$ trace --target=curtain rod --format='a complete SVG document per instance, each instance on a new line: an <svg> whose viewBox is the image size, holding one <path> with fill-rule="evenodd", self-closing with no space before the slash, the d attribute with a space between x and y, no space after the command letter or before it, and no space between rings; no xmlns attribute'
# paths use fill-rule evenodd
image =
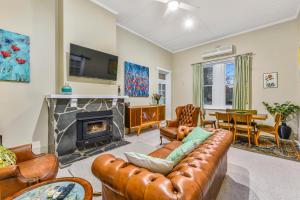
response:
<svg viewBox="0 0 300 200"><path fill-rule="evenodd" d="M256 54L252 53L243 53L245 54L240 54L232 56L230 56L219 58L209 60L201 62L191 64L191 65L198 64L202 64L212 62L223 60L229 59L230 58L234 58L238 56L242 56L245 55L250 54L250 56L254 56Z"/></svg>

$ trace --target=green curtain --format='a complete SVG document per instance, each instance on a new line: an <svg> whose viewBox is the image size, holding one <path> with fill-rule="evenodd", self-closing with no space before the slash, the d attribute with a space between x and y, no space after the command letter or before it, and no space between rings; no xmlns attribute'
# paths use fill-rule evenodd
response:
<svg viewBox="0 0 300 200"><path fill-rule="evenodd" d="M201 63L197 63L199 64L194 64L192 65L193 69L193 104L201 108L203 108L204 100L204 88L203 90L204 82L203 71L203 67Z"/></svg>
<svg viewBox="0 0 300 200"><path fill-rule="evenodd" d="M252 54L244 54L246 55L241 55L236 57L235 62L235 76L234 80L233 97L233 109L250 109L251 107L251 78L252 58Z"/></svg>

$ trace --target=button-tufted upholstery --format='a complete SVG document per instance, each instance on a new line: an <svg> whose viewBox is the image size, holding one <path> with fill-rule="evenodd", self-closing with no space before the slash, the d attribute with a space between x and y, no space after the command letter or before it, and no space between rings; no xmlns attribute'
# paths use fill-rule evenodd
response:
<svg viewBox="0 0 300 200"><path fill-rule="evenodd" d="M146 169L140 168L124 161L109 154L105 154L97 157L93 163L92 168L93 174L102 181L103 188L102 193L104 200L174 200L215 200L227 171L227 152L232 141L232 133L224 130L215 130L214 136L212 136L182 160L169 174L165 176L161 174L151 172ZM174 141L155 151L149 155L162 158L167 157L175 148L182 143L179 141Z"/></svg>
<svg viewBox="0 0 300 200"><path fill-rule="evenodd" d="M178 135L178 127L183 126L192 127L196 127L197 125L200 109L199 107L195 107L194 105L190 104L184 106L180 106L176 108L176 116L177 116L176 120L167 120L167 126L165 127L160 128L160 133L161 145L162 143L162 137L164 137L171 141L176 140L178 140L177 133Z"/></svg>

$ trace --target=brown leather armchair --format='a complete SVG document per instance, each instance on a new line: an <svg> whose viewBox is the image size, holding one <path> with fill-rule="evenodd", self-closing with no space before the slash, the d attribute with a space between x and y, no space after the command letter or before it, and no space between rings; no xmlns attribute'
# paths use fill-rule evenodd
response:
<svg viewBox="0 0 300 200"><path fill-rule="evenodd" d="M160 128L160 135L161 145L162 143L162 138L164 137L171 141L176 140L180 140L180 138L178 138L178 129L180 126L195 127L197 126L200 109L199 107L195 107L194 105L190 104L184 106L180 106L176 108L176 116L177 116L176 120L167 120L167 124L166 127Z"/></svg>
<svg viewBox="0 0 300 200"><path fill-rule="evenodd" d="M16 154L17 160L16 165L12 165L4 168L0 168L0 199L4 199L4 198L13 194L20 190L37 183L52 179L56 177L58 170L58 160L56 156L52 154L41 154L37 155L32 152L32 144L27 144L29 145L24 145L16 147L9 149Z"/></svg>

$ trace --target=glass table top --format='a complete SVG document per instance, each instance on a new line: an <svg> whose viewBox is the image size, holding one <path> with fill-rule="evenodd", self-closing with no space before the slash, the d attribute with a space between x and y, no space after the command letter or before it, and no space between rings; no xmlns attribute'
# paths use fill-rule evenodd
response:
<svg viewBox="0 0 300 200"><path fill-rule="evenodd" d="M57 188L62 186L66 187L69 184L74 183L75 185L74 187L64 200L83 200L85 196L85 191L83 187L83 186L76 182L68 181L63 181L59 182L55 182L44 185L34 189L26 192L15 198L13 199L18 200L52 200L53 198L51 195L51 190L53 191L53 190L56 186ZM52 191L52 194L53 196L53 192Z"/></svg>

